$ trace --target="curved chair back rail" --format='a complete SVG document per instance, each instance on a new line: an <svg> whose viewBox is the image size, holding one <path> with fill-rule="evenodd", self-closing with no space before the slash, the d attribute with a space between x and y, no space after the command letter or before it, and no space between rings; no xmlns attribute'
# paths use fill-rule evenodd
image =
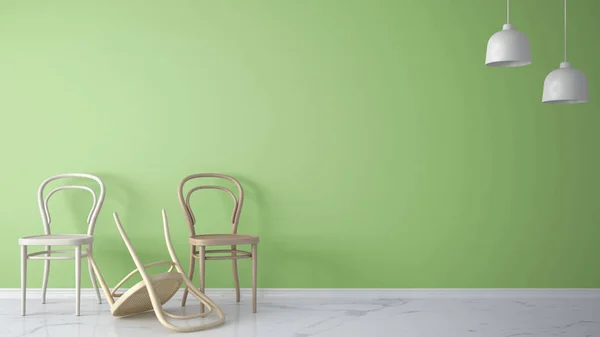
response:
<svg viewBox="0 0 600 337"><path fill-rule="evenodd" d="M196 220L190 204L190 199L193 193L199 190L210 189L220 190L225 192L232 197L234 203L231 220L232 222L232 233L236 235L244 198L243 189L240 183L234 178L228 175L215 173L201 173L187 176L180 183L178 187L178 196L180 204L183 210L192 236L196 234L195 230ZM190 180L202 178L215 178L227 180L235 184L237 188L237 196L229 189L225 187L216 185L199 185L190 189L184 197L184 187Z"/></svg>
<svg viewBox="0 0 600 337"><path fill-rule="evenodd" d="M61 174L50 177L43 181L38 190L38 202L46 236L47 235L51 235L51 230L50 228L51 218L48 205L49 198L57 192L64 190L75 189L84 190L91 193L93 201L92 206L87 218L88 229L87 234L89 235L93 235L95 224L105 198L105 186L101 179L94 175L82 173L67 173L65 174ZM99 185L100 191L99 197L90 187L82 185L69 185L57 187L49 192L44 199L44 191L46 187L50 182L61 179L68 179L70 178L83 178L95 181Z"/></svg>
<svg viewBox="0 0 600 337"><path fill-rule="evenodd" d="M161 261L143 265L125 231L116 212L113 214L116 225L127 248L137 268L119 282L111 292L108 287L94 260L90 257L91 264L111 308L111 313L115 316L129 316L153 310L161 324L167 328L179 332L188 332L204 330L218 326L224 323L224 316L220 308L208 297L194 288L191 292L201 303L210 308L207 312L194 315L182 316L172 314L164 310L163 304L173 297L183 283L188 287L194 287L182 268L176 255L170 239L167 215L163 208L162 213L166 245L172 261ZM181 326L170 323L168 318L182 320L186 320L208 316L214 312L218 315L218 319L211 322L194 325ZM127 280L138 272L143 280L120 295L116 292ZM162 274L150 275L146 272L146 268L159 265L168 265L169 269Z"/></svg>

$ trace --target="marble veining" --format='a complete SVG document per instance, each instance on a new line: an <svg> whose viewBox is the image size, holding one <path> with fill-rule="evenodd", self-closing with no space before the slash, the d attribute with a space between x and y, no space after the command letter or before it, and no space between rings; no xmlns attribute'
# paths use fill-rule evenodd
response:
<svg viewBox="0 0 600 337"><path fill-rule="evenodd" d="M600 337L600 299L524 299L510 300L488 299L481 300L435 299L409 300L389 298L330 299L283 297L266 298L259 302L259 313L251 314L250 301L247 297L238 305L229 297L214 297L215 301L221 306L227 316L225 325L215 329L185 335L252 337L274 336L279 337L327 337L331 336L350 337L385 337L390 336L439 337L517 337L521 336L542 337L558 336L571 337ZM94 337L139 336L148 337L173 335L177 334L162 327L151 313L120 319L112 317L107 304L100 305L90 298L82 300L81 317L74 316L74 304L71 299L50 299L44 306L36 299L28 300L28 316L22 318L19 313L19 300L12 299L0 300L0 337L38 336L51 337L68 337L77 336ZM182 309L175 298L166 307L177 313L191 313L199 309L196 302Z"/></svg>

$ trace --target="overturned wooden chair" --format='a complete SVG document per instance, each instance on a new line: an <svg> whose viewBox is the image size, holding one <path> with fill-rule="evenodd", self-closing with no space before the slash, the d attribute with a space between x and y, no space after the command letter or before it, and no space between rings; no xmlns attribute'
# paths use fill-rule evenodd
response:
<svg viewBox="0 0 600 337"><path fill-rule="evenodd" d="M188 332L204 330L221 325L224 321L224 316L220 308L209 298L194 287L182 268L173 248L169 232L167 215L163 208L162 212L165 240L172 261L162 261L143 265L136 253L124 229L121 224L117 212L113 213L114 219L121 235L137 268L118 283L111 292L107 286L93 258L89 256L92 267L97 277L109 304L113 316L122 317L143 313L153 310L161 324L167 328L179 332ZM208 312L185 316L174 315L164 310L163 305L173 297L184 282L190 292L204 305L208 307ZM178 326L169 322L168 318L179 320L186 320L208 316L214 312L218 316L218 320L206 323L195 325ZM141 274L142 280L138 283L123 293L116 293L119 288L136 273ZM169 269L163 273L149 276L146 271L146 267L153 267L159 265L168 265Z"/></svg>

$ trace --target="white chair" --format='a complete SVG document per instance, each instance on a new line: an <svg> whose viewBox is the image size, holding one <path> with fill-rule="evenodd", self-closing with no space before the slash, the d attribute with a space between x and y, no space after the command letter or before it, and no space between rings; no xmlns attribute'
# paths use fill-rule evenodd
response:
<svg viewBox="0 0 600 337"><path fill-rule="evenodd" d="M81 259L92 255L93 233L97 217L101 209L105 196L105 187L101 179L91 174L75 173L69 173L50 177L43 181L38 190L38 202L44 227L44 235L23 237L18 240L21 247L21 315L26 315L26 286L27 260L45 260L42 290L42 303L46 303L46 292L50 268L50 260L75 260L76 315L79 316L80 312ZM93 202L91 210L87 218L88 229L87 234L51 234L50 227L51 219L48 207L48 201L50 197L60 190L75 189L88 191L92 194ZM52 181L66 178L84 178L93 180L99 185L100 193L98 197L91 187L80 185L68 185L55 188L44 197L44 188ZM99 303L101 303L101 298L93 271L88 260L90 276ZM28 246L45 246L45 250L28 254ZM75 250L51 250L51 246L74 246ZM86 244L88 249L81 250ZM58 256L52 254L63 254Z"/></svg>

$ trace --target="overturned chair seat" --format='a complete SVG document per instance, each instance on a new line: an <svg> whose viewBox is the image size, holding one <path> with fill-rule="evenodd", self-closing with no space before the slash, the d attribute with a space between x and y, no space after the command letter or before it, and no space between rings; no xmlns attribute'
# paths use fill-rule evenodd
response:
<svg viewBox="0 0 600 337"><path fill-rule="evenodd" d="M136 253L120 221L117 212L113 214L116 225L122 237L137 268L118 283L111 292L107 286L93 258L89 256L92 267L97 277L109 304L113 316L122 317L143 313L153 310L161 324L167 328L179 332L188 332L204 330L221 325L224 321L224 316L220 308L209 298L194 287L182 268L174 251L170 237L166 212L163 208L162 212L165 240L172 261L162 261L143 265ZM173 297L184 282L191 293L204 305L209 308L208 312L185 316L174 315L164 310L163 305ZM209 316L215 312L219 319L210 322L194 325L178 326L169 322L168 318L179 320L187 320ZM116 293L119 288L137 272L141 275L142 280L138 283L123 293ZM153 275L148 275L145 268L152 267L160 265L169 265L168 272Z"/></svg>

